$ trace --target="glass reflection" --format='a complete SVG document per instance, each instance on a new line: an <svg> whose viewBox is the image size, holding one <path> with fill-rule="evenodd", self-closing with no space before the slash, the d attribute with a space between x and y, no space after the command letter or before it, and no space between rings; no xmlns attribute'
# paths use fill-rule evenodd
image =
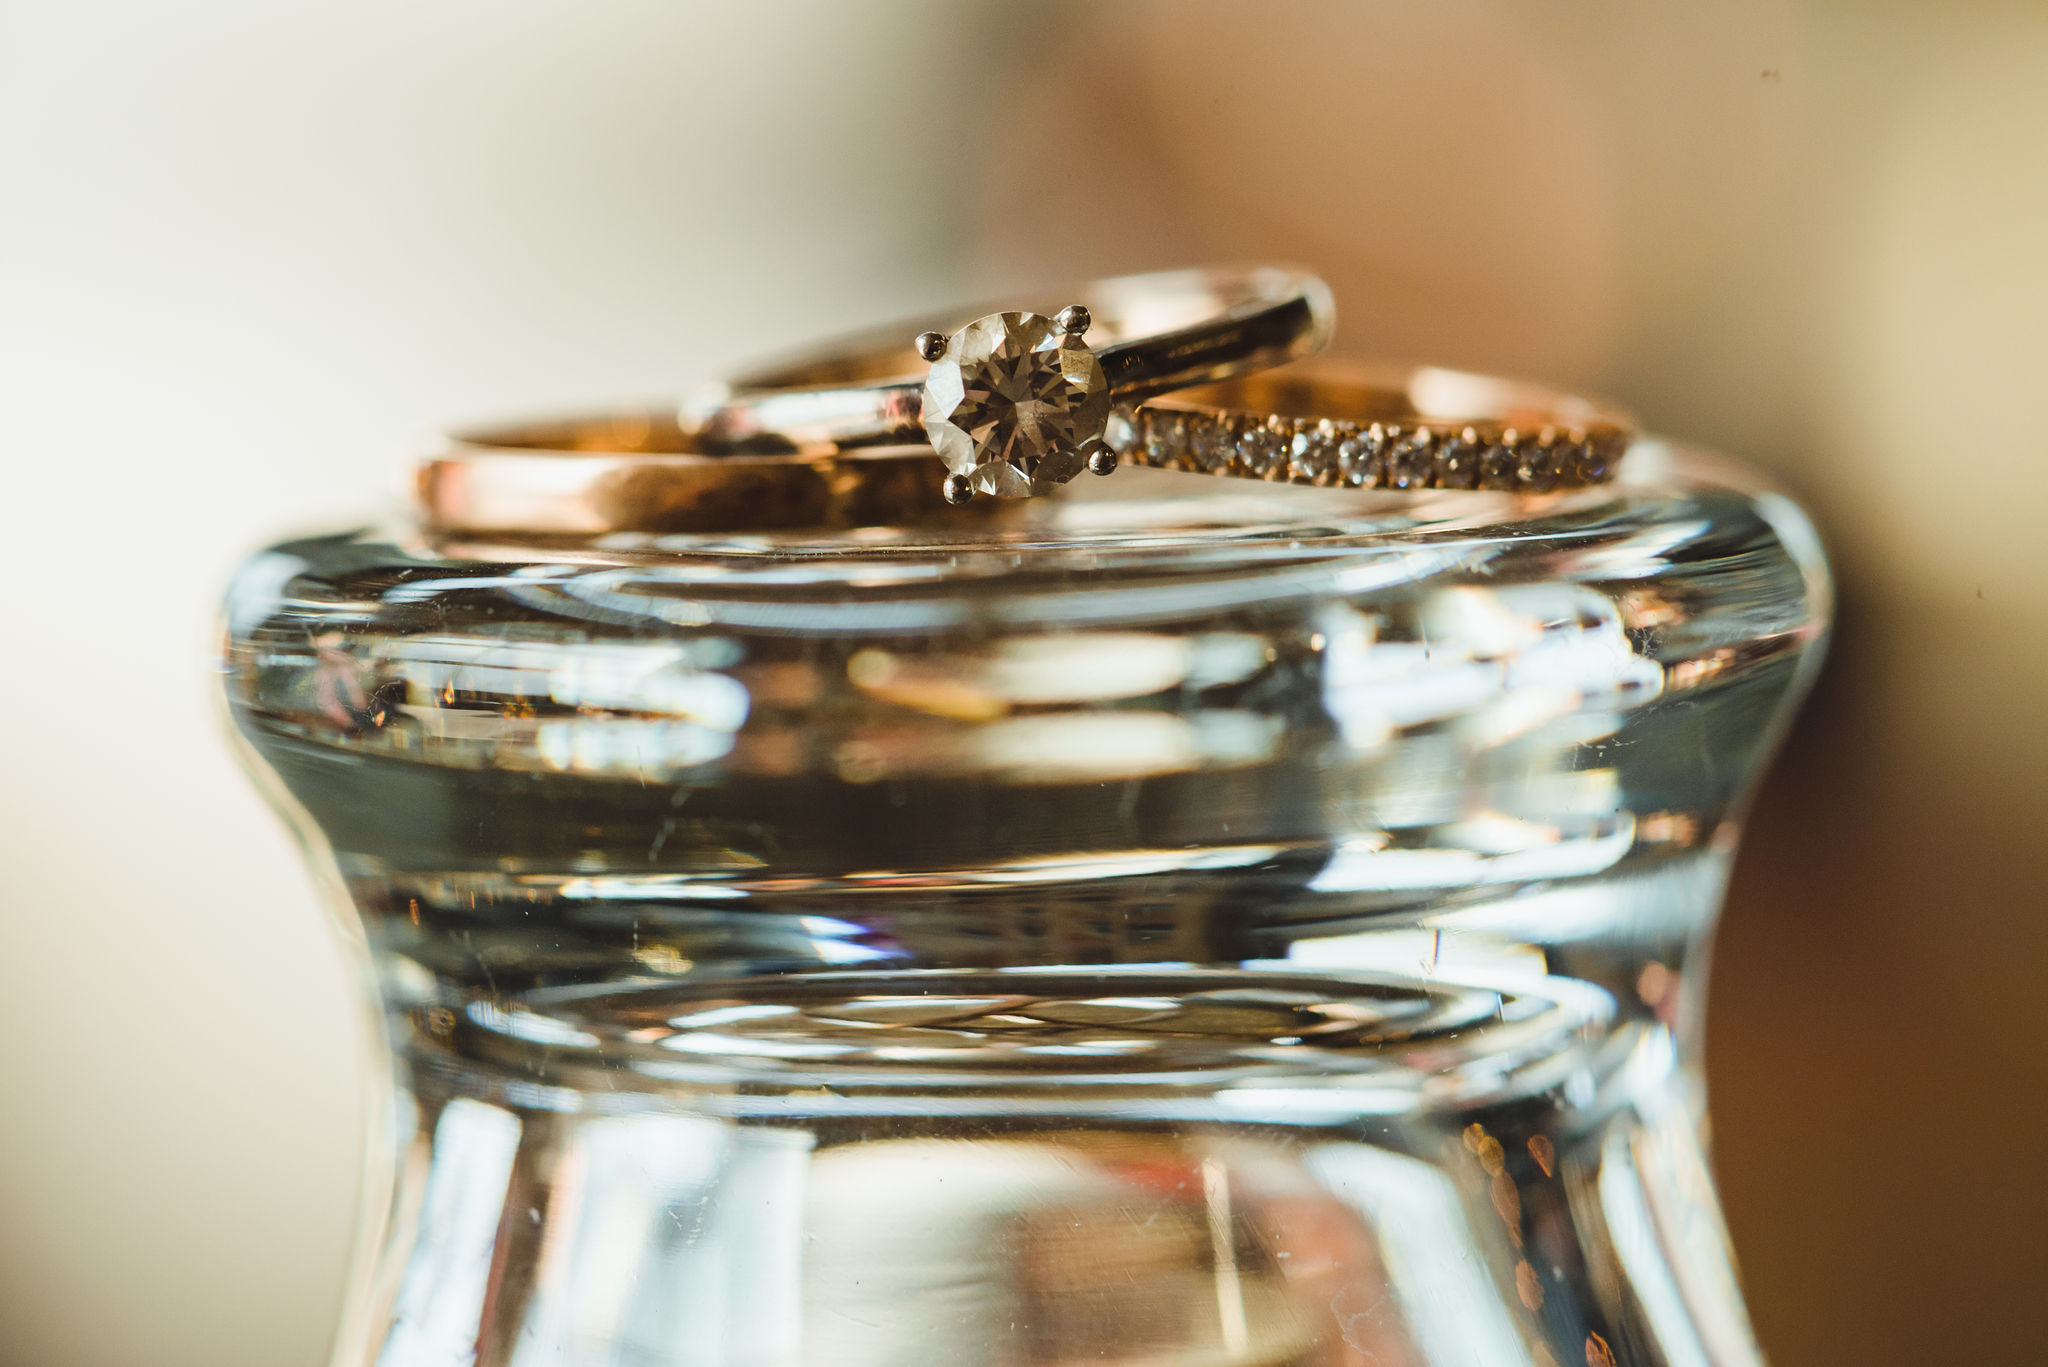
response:
<svg viewBox="0 0 2048 1367"><path fill-rule="evenodd" d="M299 542L259 557L231 595L226 677L236 724L322 833L366 930L418 1128L380 1263L363 1277L350 1338L393 1367L864 1363L1561 1367L1753 1360L1696 1141L1695 985L1742 798L1812 668L1826 613L1824 572L1790 508L1653 453L1642 474L1604 490L1525 502L1484 494L1386 498L1126 475L985 527L483 548L366 535Z"/></svg>

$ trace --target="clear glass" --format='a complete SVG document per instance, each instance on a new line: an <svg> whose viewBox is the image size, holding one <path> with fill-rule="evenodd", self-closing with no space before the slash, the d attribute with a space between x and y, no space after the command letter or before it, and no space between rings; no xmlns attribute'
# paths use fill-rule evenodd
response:
<svg viewBox="0 0 2048 1367"><path fill-rule="evenodd" d="M1729 466L1650 443L1608 488L1556 496L1337 493L1133 470L1029 506L919 529L505 545L440 544L411 529L291 541L253 559L229 596L225 678L234 724L358 916L391 1031L397 1122L337 1363L816 1367L1272 1364L1540 1367L1757 1362L1703 1156L1696 1051L1704 953L1747 794L1815 665L1829 607L1824 565L1803 515Z"/></svg>

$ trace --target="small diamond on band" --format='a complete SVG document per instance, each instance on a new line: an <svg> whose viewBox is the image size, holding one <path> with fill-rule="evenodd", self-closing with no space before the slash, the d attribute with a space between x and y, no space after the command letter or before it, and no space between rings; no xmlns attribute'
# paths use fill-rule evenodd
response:
<svg viewBox="0 0 2048 1367"><path fill-rule="evenodd" d="M1127 431L1120 428L1111 444L1133 464L1298 484L1392 490L1465 489L1536 493L1597 483L1608 478L1630 437L1618 426L1568 431L1550 427L1526 433L1494 422L1449 425L1374 423L1310 417L1299 418L1146 406L1129 413Z"/></svg>

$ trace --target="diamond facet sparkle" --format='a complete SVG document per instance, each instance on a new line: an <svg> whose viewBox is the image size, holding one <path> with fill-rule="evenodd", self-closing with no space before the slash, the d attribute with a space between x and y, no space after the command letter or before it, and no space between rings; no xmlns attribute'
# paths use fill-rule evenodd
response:
<svg viewBox="0 0 2048 1367"><path fill-rule="evenodd" d="M1109 445L1130 463L1160 468L1312 485L1395 490L1445 489L1532 492L1596 483L1610 475L1628 440L1622 432L1544 429L1528 435L1503 424L1467 425L1446 428L1344 419L1274 416L1232 411L1179 410L1148 405L1128 410L1128 428L1111 422Z"/></svg>
<svg viewBox="0 0 2048 1367"><path fill-rule="evenodd" d="M923 423L933 445L949 469L965 478L974 491L1005 497L1041 496L1087 468L1082 445L1103 438L1110 415L1110 391L1099 361L1080 339L1046 316L1022 312L988 315L954 334L932 367L923 392Z"/></svg>

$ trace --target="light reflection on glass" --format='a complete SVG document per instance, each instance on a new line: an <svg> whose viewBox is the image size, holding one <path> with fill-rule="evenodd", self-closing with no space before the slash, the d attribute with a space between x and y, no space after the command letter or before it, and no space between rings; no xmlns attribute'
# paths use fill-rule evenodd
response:
<svg viewBox="0 0 2048 1367"><path fill-rule="evenodd" d="M232 595L226 676L237 724L323 831L375 957L421 1132L354 1329L392 1364L868 1364L1573 1367L1591 1352L1748 1361L1705 1171L1690 1144L1697 947L1720 894L1740 800L1813 664L1825 578L1785 508L1687 474L1682 458L1662 478L1550 499L1358 496L1127 474L980 529L614 539L561 551L339 537L260 557Z"/></svg>
<svg viewBox="0 0 2048 1367"><path fill-rule="evenodd" d="M392 1325L378 1360L380 1367L439 1367L471 1360L487 1297L501 1217L522 1130L521 1121L508 1110L460 1097L447 1103L433 1130L432 1161L420 1199L417 1241L413 1244L392 1314Z"/></svg>

